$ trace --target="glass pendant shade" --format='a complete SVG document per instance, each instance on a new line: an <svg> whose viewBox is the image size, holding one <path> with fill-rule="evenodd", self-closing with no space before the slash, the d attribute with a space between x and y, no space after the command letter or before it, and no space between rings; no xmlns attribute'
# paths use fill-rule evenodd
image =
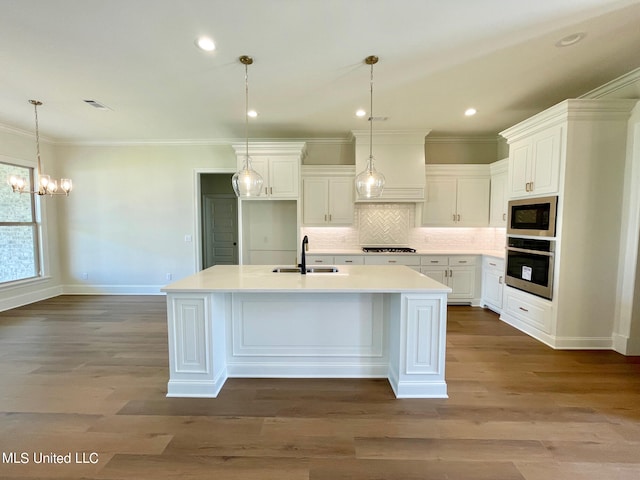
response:
<svg viewBox="0 0 640 480"><path fill-rule="evenodd" d="M240 197L254 197L259 196L262 190L263 183L263 179L261 175L251 167L250 157L246 156L243 169L235 173L232 178L232 186L236 195Z"/></svg>
<svg viewBox="0 0 640 480"><path fill-rule="evenodd" d="M376 198L381 196L384 188L385 180L384 175L376 170L373 164L374 157L370 156L367 165L366 169L358 174L355 179L355 184L358 196L362 198Z"/></svg>

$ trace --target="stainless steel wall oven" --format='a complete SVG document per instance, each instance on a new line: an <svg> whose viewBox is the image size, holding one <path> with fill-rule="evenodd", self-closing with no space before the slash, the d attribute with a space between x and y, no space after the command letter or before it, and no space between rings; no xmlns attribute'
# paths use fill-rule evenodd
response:
<svg viewBox="0 0 640 480"><path fill-rule="evenodd" d="M506 257L506 272L505 281L507 285L547 299L552 299L553 287L555 240L514 237L509 236L507 240Z"/></svg>

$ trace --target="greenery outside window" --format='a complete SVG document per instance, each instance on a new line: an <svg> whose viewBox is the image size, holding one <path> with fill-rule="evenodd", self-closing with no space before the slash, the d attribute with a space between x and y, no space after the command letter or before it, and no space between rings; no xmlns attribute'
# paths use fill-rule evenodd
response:
<svg viewBox="0 0 640 480"><path fill-rule="evenodd" d="M13 174L21 176L29 181L28 189L33 183L34 168L0 162L0 204L0 285L8 283L37 277L41 275L39 256L39 231L36 213L36 203L33 195L25 193L20 194L14 193L9 185L3 181Z"/></svg>

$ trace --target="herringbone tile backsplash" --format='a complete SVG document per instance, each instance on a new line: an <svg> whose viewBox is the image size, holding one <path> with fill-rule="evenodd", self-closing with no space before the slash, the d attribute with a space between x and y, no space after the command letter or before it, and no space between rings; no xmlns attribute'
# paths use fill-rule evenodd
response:
<svg viewBox="0 0 640 480"><path fill-rule="evenodd" d="M359 234L359 241L361 245L407 245L409 241L409 231L413 227L415 214L415 206L412 204L363 204L356 207L356 217Z"/></svg>
<svg viewBox="0 0 640 480"><path fill-rule="evenodd" d="M437 228L415 227L415 204L356 204L353 227L332 227L302 228L302 235L309 235L311 250L325 250L329 251L356 250L363 246L408 246L421 250L445 250L449 251L474 249L483 250L502 250L505 245L505 228Z"/></svg>

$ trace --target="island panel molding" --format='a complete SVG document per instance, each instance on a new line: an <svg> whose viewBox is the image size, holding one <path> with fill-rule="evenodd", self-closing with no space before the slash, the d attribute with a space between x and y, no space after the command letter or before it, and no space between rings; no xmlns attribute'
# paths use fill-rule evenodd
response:
<svg viewBox="0 0 640 480"><path fill-rule="evenodd" d="M382 266L342 265L337 274L273 274L273 266L215 266L166 287L169 337L170 375L167 397L216 397L228 377L375 378L387 378L397 398L447 398L447 386L444 378L447 295L449 288L404 265Z"/></svg>

